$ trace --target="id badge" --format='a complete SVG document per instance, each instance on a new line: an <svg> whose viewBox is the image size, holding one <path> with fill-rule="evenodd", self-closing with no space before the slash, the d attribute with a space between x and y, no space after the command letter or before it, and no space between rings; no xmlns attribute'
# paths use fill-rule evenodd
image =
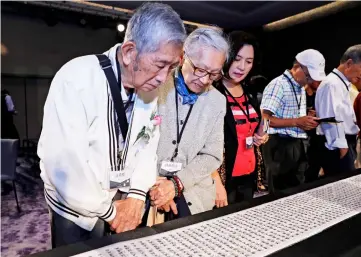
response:
<svg viewBox="0 0 361 257"><path fill-rule="evenodd" d="M127 174L126 170L119 170L115 171L110 171L110 189L119 188L126 188L130 186L130 180L128 175Z"/></svg>
<svg viewBox="0 0 361 257"><path fill-rule="evenodd" d="M176 173L182 169L182 163L169 161L162 161L161 165L161 169L160 174L164 176L172 176L176 174Z"/></svg>
<svg viewBox="0 0 361 257"><path fill-rule="evenodd" d="M246 137L246 149L251 149L253 146L253 138L251 135L250 137Z"/></svg>
<svg viewBox="0 0 361 257"><path fill-rule="evenodd" d="M268 133L268 132L270 125L270 120L268 119L264 119L263 122L263 131L264 133Z"/></svg>

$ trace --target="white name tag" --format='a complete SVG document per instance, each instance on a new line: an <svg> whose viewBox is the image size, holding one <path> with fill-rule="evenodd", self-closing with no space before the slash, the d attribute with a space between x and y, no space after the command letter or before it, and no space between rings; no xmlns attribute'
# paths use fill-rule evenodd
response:
<svg viewBox="0 0 361 257"><path fill-rule="evenodd" d="M266 119L264 120L263 121L263 132L266 133L268 132L270 123L270 120Z"/></svg>
<svg viewBox="0 0 361 257"><path fill-rule="evenodd" d="M163 161L162 160L161 169L168 172L176 172L181 170L182 168L182 163L177 162Z"/></svg>
<svg viewBox="0 0 361 257"><path fill-rule="evenodd" d="M246 140L246 149L249 149L253 147L253 137L247 137Z"/></svg>
<svg viewBox="0 0 361 257"><path fill-rule="evenodd" d="M126 188L130 187L130 175L128 174L126 168L125 170L115 171L110 171L110 189L117 188Z"/></svg>
<svg viewBox="0 0 361 257"><path fill-rule="evenodd" d="M111 171L110 174L110 180L113 181L120 182L124 180L125 178L125 171L123 170L121 171Z"/></svg>

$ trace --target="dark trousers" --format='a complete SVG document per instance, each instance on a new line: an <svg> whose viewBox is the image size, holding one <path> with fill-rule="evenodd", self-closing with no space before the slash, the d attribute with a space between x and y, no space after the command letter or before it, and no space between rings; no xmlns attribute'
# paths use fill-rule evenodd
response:
<svg viewBox="0 0 361 257"><path fill-rule="evenodd" d="M356 150L356 143L357 145L356 135L346 135L346 139L348 144L348 152L341 160L340 155L340 149L330 150L325 146L326 139L324 136L320 136L321 139L319 148L320 148L321 165L324 170L326 176L330 176L345 172L351 171L355 169L354 163L357 155Z"/></svg>
<svg viewBox="0 0 361 257"><path fill-rule="evenodd" d="M190 203L187 203L185 198L184 195L182 195L179 197L174 198L174 201L176 204L177 209L178 213L177 215L174 215L172 211L169 212L165 214L165 222L180 218L191 216L191 213L188 204Z"/></svg>
<svg viewBox="0 0 361 257"><path fill-rule="evenodd" d="M103 220L99 219L96 224L92 231L85 230L77 225L73 222L67 219L56 213L56 212L49 208L51 213L51 228L52 244L52 248L54 248L83 241L88 240L94 238L100 238L106 235L106 226L108 226Z"/></svg>
<svg viewBox="0 0 361 257"><path fill-rule="evenodd" d="M255 186L255 175L253 172L252 174L234 177L233 177L227 181L226 187L228 204L229 203L230 204L238 203L244 201L249 201L253 199L254 190Z"/></svg>
<svg viewBox="0 0 361 257"><path fill-rule="evenodd" d="M319 178L319 174L321 167L321 162L320 145L323 144L319 142L324 142L322 137L318 136L315 131L314 133L310 133L309 136L309 143L307 151L308 165L308 167L305 173L305 181L307 182L311 182L316 180Z"/></svg>
<svg viewBox="0 0 361 257"><path fill-rule="evenodd" d="M266 171L268 175L268 184L270 193L274 193L275 191L282 190L300 185L305 182L305 172L308 166L308 164L306 152L308 147L307 140L288 137L280 135L270 135L269 141L264 146L264 160Z"/></svg>

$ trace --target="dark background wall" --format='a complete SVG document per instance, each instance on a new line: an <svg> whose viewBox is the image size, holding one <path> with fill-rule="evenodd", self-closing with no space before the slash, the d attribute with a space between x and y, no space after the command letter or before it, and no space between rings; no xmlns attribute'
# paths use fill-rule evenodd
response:
<svg viewBox="0 0 361 257"><path fill-rule="evenodd" d="M19 132L21 139L29 138L34 139L39 137L41 129L43 114L43 108L52 78L60 67L73 58L84 55L104 52L118 42L117 32L115 28L103 28L95 29L88 27L84 28L76 24L59 23L54 26L48 26L44 21L37 18L17 16L9 14L2 13L1 18L1 42L7 47L8 51L6 55L1 57L1 88L9 90L19 114L13 118Z"/></svg>
<svg viewBox="0 0 361 257"><path fill-rule="evenodd" d="M263 74L270 79L276 77L286 69L291 67L297 53L309 48L315 49L321 52L324 56L326 60L326 73L330 72L334 67L338 66L341 56L348 47L357 44L361 44L361 7L359 7L343 11L343 12L287 28L283 30L270 32L262 32L258 29L250 30L256 34L261 44L263 59L262 70Z"/></svg>
<svg viewBox="0 0 361 257"><path fill-rule="evenodd" d="M37 16L23 16L18 13L7 14L2 11L1 20L1 40L8 49L8 54L1 57L1 70L2 74L1 87L9 90L15 102L16 107L19 113L14 119L22 138L37 138L40 132L43 113L43 107L48 91L52 77L63 64L74 57L87 54L100 53L122 40L114 27L109 26L99 27L99 22L97 27L91 26L81 27L79 23L61 22L51 26ZM270 32L265 32L260 28L245 29L255 34L260 41L263 58L262 72L268 79L272 79L280 74L286 69L291 67L295 56L299 52L308 48L318 49L326 57L326 71L329 72L332 68L337 66L342 53L350 46L356 44L361 44L361 6L346 10L340 13L278 31Z"/></svg>

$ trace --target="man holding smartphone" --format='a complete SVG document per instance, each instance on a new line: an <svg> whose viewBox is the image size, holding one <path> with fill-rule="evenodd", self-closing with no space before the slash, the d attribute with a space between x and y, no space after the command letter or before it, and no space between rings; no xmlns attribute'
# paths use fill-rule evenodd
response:
<svg viewBox="0 0 361 257"><path fill-rule="evenodd" d="M282 75L272 80L267 86L264 91L261 105L262 113L264 119L270 120L270 127L268 131L269 137L269 142L264 145L264 160L268 179L269 189L271 193L279 190L283 190L304 183L305 179L305 172L308 165L307 154L308 136L306 131L314 129L318 126L318 118L307 115L305 86L316 81L322 81L325 77L324 69L325 65L325 60L323 56L319 51L312 49L308 49L296 55L295 61L293 66L290 70L286 70Z"/></svg>

